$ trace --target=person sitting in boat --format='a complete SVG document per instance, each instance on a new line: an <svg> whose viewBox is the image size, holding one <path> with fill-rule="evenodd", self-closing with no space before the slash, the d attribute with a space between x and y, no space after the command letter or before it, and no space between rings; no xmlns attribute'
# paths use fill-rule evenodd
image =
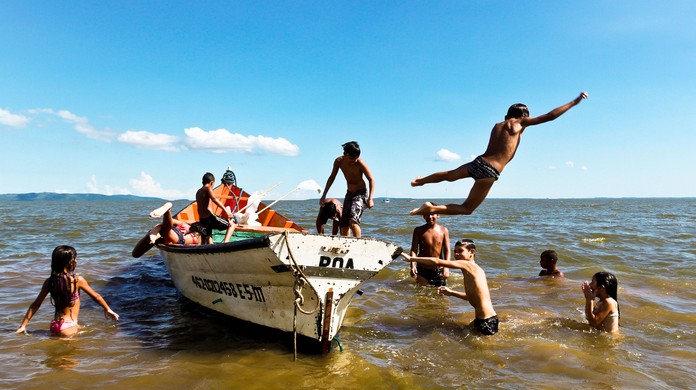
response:
<svg viewBox="0 0 696 390"><path fill-rule="evenodd" d="M324 234L324 226L330 218L332 221L332 235L339 235L339 223L342 216L342 205L340 201L334 198L330 198L325 200L318 213L316 220L316 226L318 234Z"/></svg>
<svg viewBox="0 0 696 390"><path fill-rule="evenodd" d="M202 179L202 187L196 191L196 199L199 222L203 225L210 234L212 234L213 229L220 230L226 230L226 234L223 242L228 242L234 231L236 225L233 220L233 216L229 214L224 205L220 200L215 197L213 190L215 179L213 173L207 172ZM221 208L223 215L228 219L225 219L213 213L210 208L211 202Z"/></svg>
<svg viewBox="0 0 696 390"><path fill-rule="evenodd" d="M207 230L198 222L194 223L190 225L183 221L173 218L171 212L172 203L168 202L159 208L154 210L150 214L151 217L157 217L162 216L162 222L156 226L148 233L150 238L150 243L155 244L159 241L165 244L190 245L199 245L204 242L209 244L210 236Z"/></svg>

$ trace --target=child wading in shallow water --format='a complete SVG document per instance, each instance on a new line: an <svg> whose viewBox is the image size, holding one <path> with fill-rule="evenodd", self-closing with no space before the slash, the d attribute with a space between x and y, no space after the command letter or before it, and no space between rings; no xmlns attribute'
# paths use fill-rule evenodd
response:
<svg viewBox="0 0 696 390"><path fill-rule="evenodd" d="M400 254L406 261L433 266L438 266L461 269L464 279L464 291L454 291L445 286L438 287L438 293L443 295L456 297L468 301L475 310L475 319L473 323L474 328L485 335L492 335L498 332L498 317L493 307L485 273L483 269L475 263L476 246L471 239L463 239L456 242L453 261L442 260L434 257L412 257L404 253Z"/></svg>
<svg viewBox="0 0 696 390"><path fill-rule="evenodd" d="M74 274L77 261L77 252L72 246L58 246L53 250L51 266L51 276L43 283L40 293L28 309L20 327L16 331L16 333L26 333L26 326L43 302L47 294L51 295L51 300L55 308L54 318L50 325L51 334L55 336L73 336L79 331L78 319L80 308L80 290L85 292L98 304L104 309L106 318L110 317L115 320L119 320L119 315L112 311L102 297L92 289L83 277Z"/></svg>
<svg viewBox="0 0 696 390"><path fill-rule="evenodd" d="M581 286L583 292L586 300L585 309L585 316L591 326L597 329L611 333L618 332L619 326L620 312L617 299L617 295L618 283L616 278L613 274L606 272L598 272L593 277L591 283L586 281ZM595 305L595 298L600 299Z"/></svg>

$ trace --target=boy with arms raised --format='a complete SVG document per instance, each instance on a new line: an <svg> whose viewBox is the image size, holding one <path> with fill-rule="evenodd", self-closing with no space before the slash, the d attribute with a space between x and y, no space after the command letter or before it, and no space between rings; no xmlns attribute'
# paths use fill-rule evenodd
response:
<svg viewBox="0 0 696 390"><path fill-rule="evenodd" d="M421 186L425 184L446 181L450 182L469 177L473 178L475 182L465 202L461 204L452 204L435 206L430 202L426 202L419 208L410 211L410 215L424 215L433 213L444 214L460 214L469 215L481 204L505 167L514 157L520 142L522 134L527 127L537 125L554 120L588 97L587 92L582 92L576 99L545 114L535 117L530 117L528 107L523 104L515 104L509 107L505 120L494 125L486 151L473 161L452 170L434 173L425 177L418 177L411 182L411 186Z"/></svg>
<svg viewBox="0 0 696 390"><path fill-rule="evenodd" d="M454 291L444 286L438 288L438 292L443 295L454 296L468 301L475 308L475 318L473 325L478 331L485 335L492 335L498 332L498 318L491 301L490 294L485 273L482 268L477 265L474 260L476 249L474 242L469 239L462 239L455 244L454 255L454 260L450 261L443 260L431 257L412 257L402 253L406 261L435 266L441 266L458 269L461 269L464 277L464 292Z"/></svg>

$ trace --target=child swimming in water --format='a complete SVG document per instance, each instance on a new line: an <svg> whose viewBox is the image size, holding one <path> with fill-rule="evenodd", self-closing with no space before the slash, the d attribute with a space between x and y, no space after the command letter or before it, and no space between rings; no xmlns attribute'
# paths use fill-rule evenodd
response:
<svg viewBox="0 0 696 390"><path fill-rule="evenodd" d="M558 256L555 250L546 250L541 253L540 258L540 265L542 269L539 274L539 276L549 276L563 278L564 275L557 267Z"/></svg>
<svg viewBox="0 0 696 390"><path fill-rule="evenodd" d="M76 334L79 330L78 319L80 308L80 290L84 291L98 304L104 309L105 317L118 320L120 315L112 311L104 299L92 289L84 278L74 273L77 262L77 254L74 247L63 245L55 248L52 254L51 275L43 284L40 293L30 306L21 324L15 333L26 333L26 326L33 316L38 310L48 293L55 308L54 318L50 325L51 335L68 337Z"/></svg>
<svg viewBox="0 0 696 390"><path fill-rule="evenodd" d="M585 316L591 326L597 329L611 333L618 332L619 326L620 312L617 297L618 283L616 278L613 274L606 272L597 272L593 277L591 283L586 281L582 284L581 288L584 294L586 300L585 309ZM595 305L595 298L600 299Z"/></svg>

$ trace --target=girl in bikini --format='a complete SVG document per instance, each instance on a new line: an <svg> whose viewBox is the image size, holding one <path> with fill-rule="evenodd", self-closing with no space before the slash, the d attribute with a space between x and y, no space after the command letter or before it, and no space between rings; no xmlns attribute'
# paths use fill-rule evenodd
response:
<svg viewBox="0 0 696 390"><path fill-rule="evenodd" d="M153 210L150 214L152 218L162 217L162 223L157 225L148 233L151 244L160 243L182 245L197 245L205 243L212 243L210 235L205 227L199 222L194 223L190 225L188 223L173 218L171 212L172 203L168 202L157 209ZM229 228L234 232L234 225Z"/></svg>
<svg viewBox="0 0 696 390"><path fill-rule="evenodd" d="M616 278L613 274L606 272L598 272L593 277L591 283L586 281L581 286L583 292L586 300L585 309L586 318L591 326L597 329L611 333L618 332L620 313L617 297L618 282ZM595 304L595 297L599 300Z"/></svg>
<svg viewBox="0 0 696 390"><path fill-rule="evenodd" d="M55 248L52 254L51 275L43 284L40 293L30 306L21 324L16 333L26 333L26 326L43 302L47 294L51 295L50 299L55 308L54 318L51 322L50 329L52 335L67 337L75 335L79 331L78 319L80 308L80 290L86 293L98 304L104 309L105 317L119 320L119 315L112 311L104 299L92 289L84 278L74 273L77 261L76 251L73 247L63 245Z"/></svg>

